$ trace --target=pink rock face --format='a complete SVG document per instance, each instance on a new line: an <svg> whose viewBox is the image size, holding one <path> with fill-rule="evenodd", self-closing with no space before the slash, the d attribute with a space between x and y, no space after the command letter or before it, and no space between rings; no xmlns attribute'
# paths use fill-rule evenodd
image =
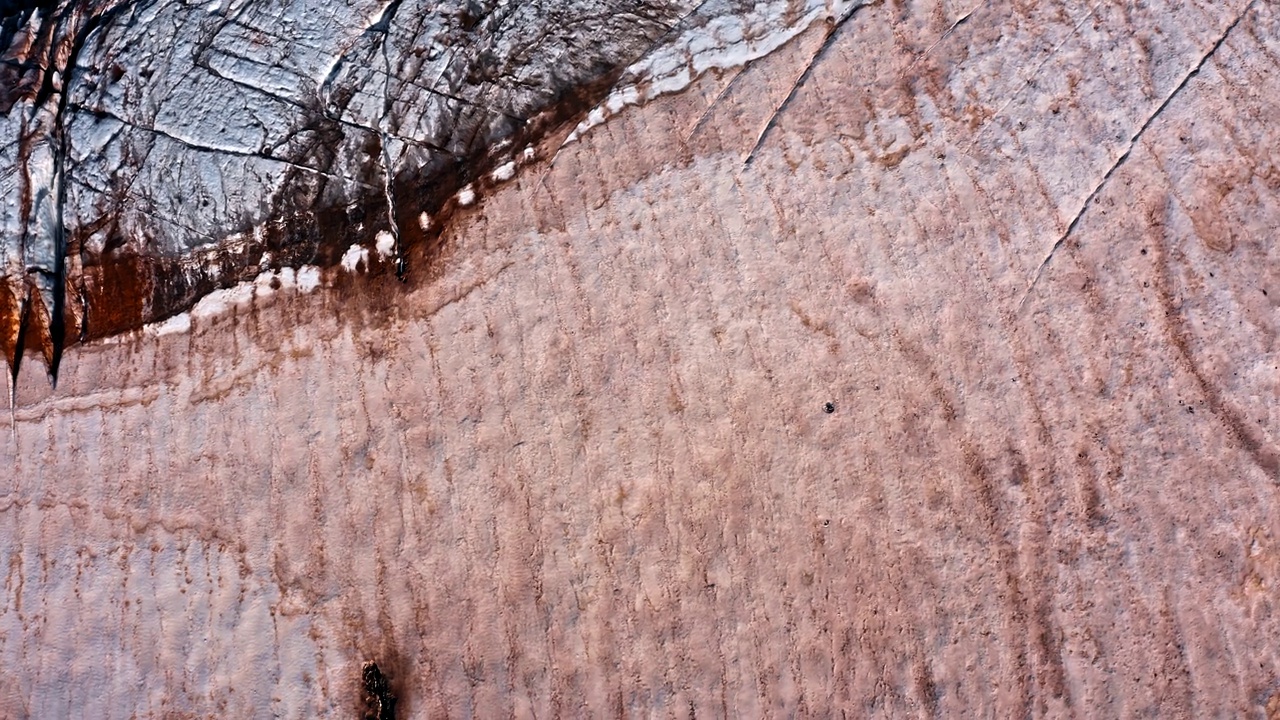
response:
<svg viewBox="0 0 1280 720"><path fill-rule="evenodd" d="M775 52L594 124L462 207L448 222L433 271L406 284L350 266L268 275L198 306L182 320L70 349L54 390L35 361L23 364L11 413L0 418L0 552L8 573L0 613L0 715L16 717L352 717L379 704L365 662L377 663L399 716L1280 717L1280 431L1277 270L1280 16L1270 2L1196 4L894 3L865 6L843 23L816 23Z"/></svg>

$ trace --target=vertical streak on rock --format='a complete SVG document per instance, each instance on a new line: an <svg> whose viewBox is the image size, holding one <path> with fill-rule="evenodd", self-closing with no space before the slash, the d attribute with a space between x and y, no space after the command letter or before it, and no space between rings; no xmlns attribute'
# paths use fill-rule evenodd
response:
<svg viewBox="0 0 1280 720"><path fill-rule="evenodd" d="M13 98L21 115L15 171L20 172L16 248L8 271L9 297L0 298L0 309L6 316L15 311L16 322L8 318L0 326L0 343L15 378L23 351L28 343L39 349L44 356L52 382L56 385L58 369L66 339L66 175L70 143L65 124L68 108L69 89L87 39L114 16L123 5L115 0L96 3L68 4L55 14L53 6L46 7L40 32L43 44L28 55L23 71L40 75L38 85L24 103L23 86L29 94L34 83L22 84ZM33 66L31 58L43 58L43 64Z"/></svg>
<svg viewBox="0 0 1280 720"><path fill-rule="evenodd" d="M406 266L396 214L396 205L393 188L394 175L393 168L395 164L391 155L390 134L386 128L392 108L390 86L392 75L392 66L387 47L391 24L403 0L392 0L376 23L370 28L370 32L378 32L381 37L377 40L384 67L383 90L382 95L383 105L376 128L380 136L379 150L382 159L383 173L383 189L387 205L387 219L394 242L393 249L396 275L401 281L405 280Z"/></svg>
<svg viewBox="0 0 1280 720"><path fill-rule="evenodd" d="M16 349L10 362L11 382L10 404L11 410L16 403L17 384L25 341L29 304L29 300L25 298L18 303L16 322L16 335L14 345Z"/></svg>

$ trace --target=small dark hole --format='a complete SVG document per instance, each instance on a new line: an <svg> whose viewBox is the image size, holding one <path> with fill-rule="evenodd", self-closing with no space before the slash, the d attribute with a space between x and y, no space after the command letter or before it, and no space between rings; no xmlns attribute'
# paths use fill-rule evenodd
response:
<svg viewBox="0 0 1280 720"><path fill-rule="evenodd" d="M375 662L369 661L362 665L362 683L364 692L365 710L364 719L369 720L394 720L396 699L391 689L390 683L387 677L383 675Z"/></svg>
<svg viewBox="0 0 1280 720"><path fill-rule="evenodd" d="M1143 255L1147 255L1148 252L1146 248L1142 248L1140 251L1140 254Z"/></svg>
<svg viewBox="0 0 1280 720"><path fill-rule="evenodd" d="M830 520L829 519L825 519L823 522L823 526L827 528L830 524Z"/></svg>
<svg viewBox="0 0 1280 720"><path fill-rule="evenodd" d="M834 413L836 409L835 404L831 402L827 402L824 406L824 412L828 414Z"/></svg>

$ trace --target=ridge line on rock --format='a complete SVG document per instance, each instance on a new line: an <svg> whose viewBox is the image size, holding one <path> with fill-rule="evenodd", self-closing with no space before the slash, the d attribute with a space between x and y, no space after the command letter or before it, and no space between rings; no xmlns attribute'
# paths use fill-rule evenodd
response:
<svg viewBox="0 0 1280 720"><path fill-rule="evenodd" d="M1067 226L1065 230L1052 246L1037 268L1036 272L1018 304L1017 312L1020 313L1053 256L1075 229L1090 206L1113 175L1129 157L1143 135L1156 119L1172 102L1222 46L1232 32L1256 5L1259 0L1251 0L1244 9L1227 27L1219 37L1179 83L1151 114L1131 137L1127 147L1110 166L1086 198Z"/></svg>
<svg viewBox="0 0 1280 720"><path fill-rule="evenodd" d="M821 45L808 62L802 72L794 82L788 94L776 108L760 133L753 147L742 164L743 169L747 168L753 161L756 154L774 128L779 117L791 104L803 86L808 82L818 62L823 59L832 46L840 30L860 9L873 6L879 3L866 3L853 6L847 10L845 15L829 25L826 35Z"/></svg>

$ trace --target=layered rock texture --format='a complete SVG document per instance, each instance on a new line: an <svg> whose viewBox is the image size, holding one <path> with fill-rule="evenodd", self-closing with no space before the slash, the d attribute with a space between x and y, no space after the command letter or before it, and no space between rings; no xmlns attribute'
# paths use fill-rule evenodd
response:
<svg viewBox="0 0 1280 720"><path fill-rule="evenodd" d="M282 3L253 0L202 3L107 0L42 4L25 0L4 11L0 48L6 48L0 86L5 175L0 186L0 347L13 367L25 347L41 350L54 377L66 342L116 334L180 312L211 291L253 278L262 271L311 263L335 266L346 249L379 229L392 237L383 255L403 279L412 253L429 254L435 235L429 219L448 209L446 198L471 182L509 178L517 164L537 158L536 142L585 111L617 82L631 91L606 107L637 99L655 83L676 90L706 68L760 56L820 18L841 21L859 3L769 3L582 0L578 2L359 2L329 6L309 0Z"/></svg>
<svg viewBox="0 0 1280 720"><path fill-rule="evenodd" d="M0 602L0 715L8 717L787 717L1280 717L1280 258L1274 242L1280 219L1280 11L1271 2L800 3L297 3L81 3L3 8L2 342L15 367L11 411L0 416L0 551L7 576Z"/></svg>

